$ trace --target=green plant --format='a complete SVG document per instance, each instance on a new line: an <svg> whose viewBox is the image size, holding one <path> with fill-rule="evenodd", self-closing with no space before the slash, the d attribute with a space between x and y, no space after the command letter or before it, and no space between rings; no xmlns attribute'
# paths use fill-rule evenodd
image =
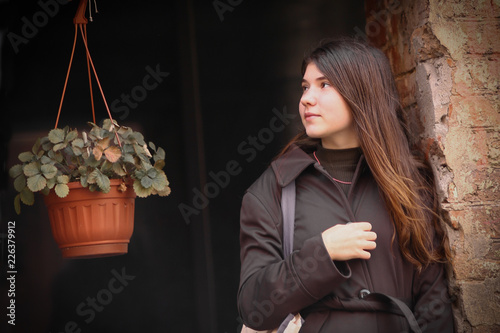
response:
<svg viewBox="0 0 500 333"><path fill-rule="evenodd" d="M88 122L93 128L87 133L66 127L62 129L58 128L51 130L46 137L38 138L31 151L21 153L18 157L22 164L17 164L10 168L9 173L14 180L14 187L19 193L14 200L15 211L20 214L21 202L27 205L34 205L34 192L41 192L47 195L52 188L61 199L69 194L68 182L80 182L83 187L87 187L91 191L97 190L107 193L110 189L110 179L122 179L120 190L125 191L128 185L133 181L133 188L138 197L145 197L152 195L166 196L170 194L169 182L163 170L166 151L149 141L149 146L153 154L149 150L141 133L135 132L129 127L120 126L113 120L105 119L101 128L94 123Z"/></svg>

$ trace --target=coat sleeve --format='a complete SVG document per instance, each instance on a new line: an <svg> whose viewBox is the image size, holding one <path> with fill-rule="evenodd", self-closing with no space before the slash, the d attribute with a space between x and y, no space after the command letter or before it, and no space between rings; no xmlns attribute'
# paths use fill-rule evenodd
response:
<svg viewBox="0 0 500 333"><path fill-rule="evenodd" d="M415 273L413 292L415 300L414 313L422 332L433 333L454 333L454 320L451 306L452 300L450 296L445 275L445 269L444 264L435 263L430 265L420 273Z"/></svg>
<svg viewBox="0 0 500 333"><path fill-rule="evenodd" d="M297 313L302 309L316 302L328 294L340 284L350 277L350 270L347 265L347 271L340 272L330 258L322 240L321 235L317 235L305 241L301 249L295 251L284 261L283 256L281 234L281 220L281 216L279 207L275 210L251 192L247 192L243 198L241 213L240 243L241 247L241 266L240 285L238 295L238 306L240 315L243 321L248 327L259 330L276 328L289 313Z"/></svg>

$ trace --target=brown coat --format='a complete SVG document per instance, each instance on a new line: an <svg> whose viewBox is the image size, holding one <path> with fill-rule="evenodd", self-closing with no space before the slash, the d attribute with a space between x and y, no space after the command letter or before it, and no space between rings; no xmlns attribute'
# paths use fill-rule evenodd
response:
<svg viewBox="0 0 500 333"><path fill-rule="evenodd" d="M364 289L396 297L406 302L412 309L423 332L453 332L453 320L443 266L438 264L431 265L419 274L411 263L405 260L399 249L397 240L391 242L393 227L375 181L362 156L359 162L348 197L331 179L323 168L300 148L295 148L274 162L246 192L243 199L241 211L241 270L238 306L241 317L247 326L260 330L276 328L288 314L300 312L306 320L300 332L381 332L408 332L408 325L404 317L385 312L356 311L348 310L351 299L359 300L360 292ZM367 260L331 261L321 237L323 231L335 224L351 222L368 221L377 235L377 248L371 251L371 258ZM294 253L284 261L282 246L281 188L295 179L297 188L294 242ZM337 303L337 309L328 308L327 303Z"/></svg>

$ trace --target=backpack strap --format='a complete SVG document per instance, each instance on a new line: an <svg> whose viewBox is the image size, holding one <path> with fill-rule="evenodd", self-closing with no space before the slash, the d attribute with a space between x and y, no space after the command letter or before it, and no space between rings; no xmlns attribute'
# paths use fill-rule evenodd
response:
<svg viewBox="0 0 500 333"><path fill-rule="evenodd" d="M295 181L292 181L286 186L282 188L281 206L282 210L283 224L283 248L285 260L293 251L294 225L295 215L296 190L295 185Z"/></svg>

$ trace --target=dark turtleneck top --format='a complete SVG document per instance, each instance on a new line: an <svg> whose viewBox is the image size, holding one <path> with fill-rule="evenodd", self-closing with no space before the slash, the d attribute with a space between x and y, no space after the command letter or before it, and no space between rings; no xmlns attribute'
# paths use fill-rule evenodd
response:
<svg viewBox="0 0 500 333"><path fill-rule="evenodd" d="M356 168L362 153L361 148L358 147L346 149L324 149L320 143L316 152L316 156L320 163L326 170L331 177L344 182L351 182L353 178ZM347 195L350 188L350 184L338 183L346 195Z"/></svg>

